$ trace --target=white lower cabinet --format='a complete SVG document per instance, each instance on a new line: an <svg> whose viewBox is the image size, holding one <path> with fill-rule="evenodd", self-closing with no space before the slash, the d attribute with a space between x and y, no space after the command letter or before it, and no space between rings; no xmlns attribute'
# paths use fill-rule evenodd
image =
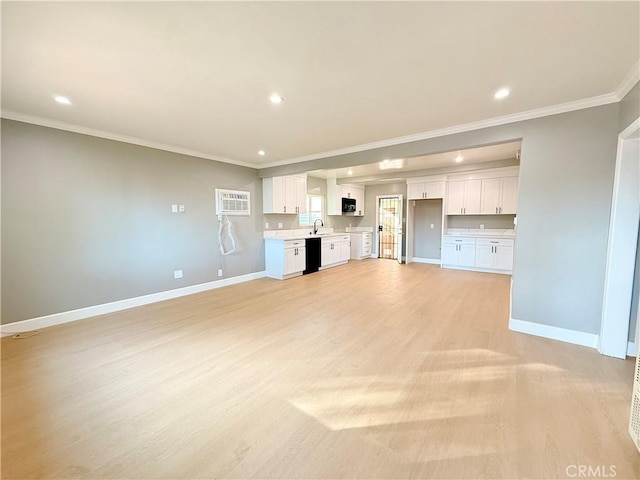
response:
<svg viewBox="0 0 640 480"><path fill-rule="evenodd" d="M351 237L350 258L359 260L371 257L372 249L372 232L363 232L361 233L352 233Z"/></svg>
<svg viewBox="0 0 640 480"><path fill-rule="evenodd" d="M265 239L265 252L266 274L269 278L284 279L294 277L302 274L306 267L306 251L304 239L297 240Z"/></svg>
<svg viewBox="0 0 640 480"><path fill-rule="evenodd" d="M513 267L514 239L509 239L478 238L476 245L476 260L475 267L485 269L491 269L507 271L512 271Z"/></svg>
<svg viewBox="0 0 640 480"><path fill-rule="evenodd" d="M443 240L442 255L442 263L444 266L465 267L475 267L476 243L476 239L467 237L451 237L445 236Z"/></svg>
<svg viewBox="0 0 640 480"><path fill-rule="evenodd" d="M350 235L346 234L347 235L340 235L325 237L321 239L321 268L323 268L345 263L350 259Z"/></svg>
<svg viewBox="0 0 640 480"><path fill-rule="evenodd" d="M501 238L444 236L442 246L442 266L484 271L507 274L511 274L513 267L514 240Z"/></svg>

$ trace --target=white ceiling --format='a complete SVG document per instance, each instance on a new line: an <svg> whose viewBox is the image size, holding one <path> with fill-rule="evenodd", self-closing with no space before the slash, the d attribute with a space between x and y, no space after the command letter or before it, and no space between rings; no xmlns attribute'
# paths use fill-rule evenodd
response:
<svg viewBox="0 0 640 480"><path fill-rule="evenodd" d="M256 166L268 166L326 152L613 93L639 59L639 2L281 2L228 2L2 2L2 108L4 117L70 124L219 158ZM503 101L493 100L493 93L502 86L509 86L513 94ZM67 95L74 104L66 107L52 101L53 94ZM272 92L281 93L285 103L275 107L267 99ZM261 148L268 153L262 158L256 154Z"/></svg>
<svg viewBox="0 0 640 480"><path fill-rule="evenodd" d="M332 169L308 172L310 176L327 179L328 178L349 179L349 183L374 183L378 181L387 181L394 178L403 180L408 177L426 174L428 170L439 169L448 169L452 170L461 169L469 165L474 165L474 169L481 164L502 160L512 160L516 159L521 146L521 141L507 143L422 156L402 159L390 159L390 163L378 162L370 164L354 166L349 168ZM458 156L462 156L462 162L455 162Z"/></svg>

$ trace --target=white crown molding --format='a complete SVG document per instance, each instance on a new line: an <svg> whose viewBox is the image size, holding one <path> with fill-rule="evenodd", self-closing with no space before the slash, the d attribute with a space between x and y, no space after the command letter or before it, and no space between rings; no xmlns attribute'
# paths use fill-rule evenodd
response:
<svg viewBox="0 0 640 480"><path fill-rule="evenodd" d="M620 100L615 92L602 95L542 108L502 116L440 129L365 144L314 154L294 158L260 165L261 169L279 166L365 151L385 147L456 134L538 118L615 103Z"/></svg>
<svg viewBox="0 0 640 480"><path fill-rule="evenodd" d="M640 79L640 60L632 68L622 81L618 87L615 91L615 94L620 102L626 95L635 85Z"/></svg>
<svg viewBox="0 0 640 480"><path fill-rule="evenodd" d="M429 131L421 133L404 136L323 152L267 163L251 163L208 154L170 145L100 130L6 110L2 110L0 116L4 118L113 140L226 163L257 169L262 169L286 165L359 152L471 131L553 115L619 102L634 85L638 80L640 64L636 64L623 81L615 92L598 96L522 112Z"/></svg>
<svg viewBox="0 0 640 480"><path fill-rule="evenodd" d="M0 116L6 119L78 133L96 137L103 138L136 145L205 159L257 169L262 167L258 164L250 163L213 155L191 150L184 148L115 133L49 119L6 110L2 110Z"/></svg>

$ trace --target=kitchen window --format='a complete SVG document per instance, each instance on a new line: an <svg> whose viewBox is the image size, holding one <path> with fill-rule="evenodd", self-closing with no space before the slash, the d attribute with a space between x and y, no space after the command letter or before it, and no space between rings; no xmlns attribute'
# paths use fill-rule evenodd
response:
<svg viewBox="0 0 640 480"><path fill-rule="evenodd" d="M318 195L307 195L307 213L299 215L299 225L304 226L311 225L317 219L321 219L324 223L324 196Z"/></svg>

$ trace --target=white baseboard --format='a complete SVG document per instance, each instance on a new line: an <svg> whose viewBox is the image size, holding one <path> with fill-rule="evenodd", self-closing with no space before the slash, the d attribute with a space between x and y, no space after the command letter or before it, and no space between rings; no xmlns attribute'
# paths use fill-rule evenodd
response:
<svg viewBox="0 0 640 480"><path fill-rule="evenodd" d="M636 343L632 342L628 342L627 355L628 356L630 356L635 357L638 353L638 346Z"/></svg>
<svg viewBox="0 0 640 480"><path fill-rule="evenodd" d="M6 324L0 326L0 332L3 336L67 323L91 317L115 312L135 307L175 298L245 282L265 277L266 271L257 272L175 289L156 293L78 309L39 317Z"/></svg>
<svg viewBox="0 0 640 480"><path fill-rule="evenodd" d="M598 340L598 335L566 329L558 327L539 324L510 318L509 323L509 329L516 332L524 333L546 338L589 347L596 348Z"/></svg>
<svg viewBox="0 0 640 480"><path fill-rule="evenodd" d="M499 270L480 268L449 265L444 265L443 263L442 268L458 270L471 271L475 272L488 273L500 274L507 275L512 275L512 270Z"/></svg>
<svg viewBox="0 0 640 480"><path fill-rule="evenodd" d="M441 259L434 259L417 257L413 257L411 262L419 263L430 264L441 265Z"/></svg>

